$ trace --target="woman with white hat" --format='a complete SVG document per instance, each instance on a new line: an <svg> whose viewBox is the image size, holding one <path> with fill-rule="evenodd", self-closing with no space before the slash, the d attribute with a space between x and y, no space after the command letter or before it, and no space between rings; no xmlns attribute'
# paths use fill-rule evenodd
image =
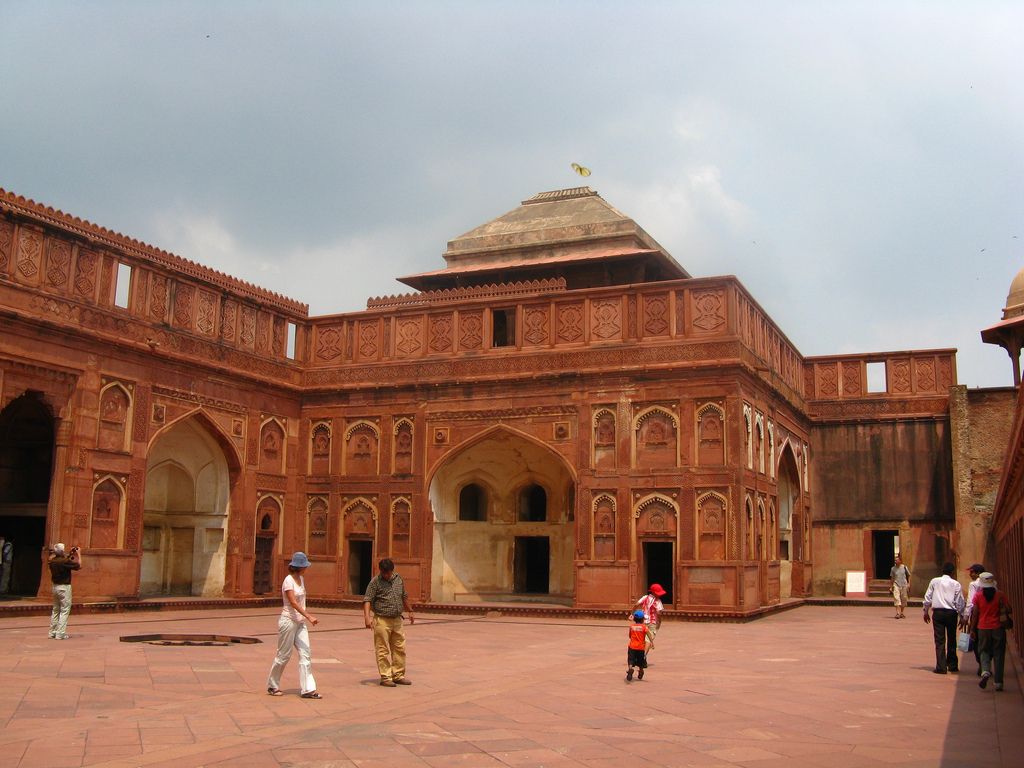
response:
<svg viewBox="0 0 1024 768"><path fill-rule="evenodd" d="M979 587L974 597L970 618L970 631L980 652L981 676L979 688L986 688L990 678L994 677L996 691L1003 691L1003 678L1006 643L1006 629L1012 626L1012 610L1005 594L998 590L993 574L985 571L978 577Z"/></svg>
<svg viewBox="0 0 1024 768"><path fill-rule="evenodd" d="M295 552L288 567L289 573L285 578L282 586L283 608L278 624L278 644L277 653L269 675L267 693L273 696L283 695L280 689L281 675L292 654L293 649L297 649L299 654L299 670L300 694L302 698L317 699L323 698L317 690L311 667L311 654L306 621L315 626L319 620L306 612L306 593L303 574L310 565L308 557L301 551Z"/></svg>

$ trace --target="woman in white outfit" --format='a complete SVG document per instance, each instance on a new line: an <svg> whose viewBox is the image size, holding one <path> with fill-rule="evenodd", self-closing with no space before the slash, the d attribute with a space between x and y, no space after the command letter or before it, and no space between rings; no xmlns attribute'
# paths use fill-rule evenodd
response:
<svg viewBox="0 0 1024 768"><path fill-rule="evenodd" d="M306 622L315 626L319 620L306 612L306 592L302 575L311 563L304 552L295 552L288 567L289 573L282 584L283 608L278 624L278 650L268 680L267 693L273 696L283 695L280 689L281 675L292 654L293 648L299 651L299 677L301 698L322 699L317 690L311 667L311 656L308 631Z"/></svg>

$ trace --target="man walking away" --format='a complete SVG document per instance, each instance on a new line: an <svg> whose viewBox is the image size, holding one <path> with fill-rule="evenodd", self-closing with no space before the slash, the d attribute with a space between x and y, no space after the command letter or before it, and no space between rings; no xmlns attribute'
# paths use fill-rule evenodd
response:
<svg viewBox="0 0 1024 768"><path fill-rule="evenodd" d="M365 627L372 629L381 686L392 687L412 684L405 676L406 668L405 639L402 621L402 610L407 610L410 624L414 623L414 618L402 578L396 573L393 561L387 558L379 561L379 573L369 582L363 601Z"/></svg>
<svg viewBox="0 0 1024 768"><path fill-rule="evenodd" d="M959 619L963 615L965 604L961 584L952 577L955 572L955 566L951 563L945 563L942 568L942 575L931 580L924 596L923 608L924 612L923 617L925 624L932 623L935 648L936 665L932 672L939 674L958 671L958 662L956 642L956 635Z"/></svg>
<svg viewBox="0 0 1024 768"><path fill-rule="evenodd" d="M64 543L58 543L53 548L47 563L51 574L53 602L49 632L50 639L67 640L67 627L72 601L72 592L71 583L72 571L81 569L81 560L80 549L76 546L71 548L70 555L65 553L65 547Z"/></svg>

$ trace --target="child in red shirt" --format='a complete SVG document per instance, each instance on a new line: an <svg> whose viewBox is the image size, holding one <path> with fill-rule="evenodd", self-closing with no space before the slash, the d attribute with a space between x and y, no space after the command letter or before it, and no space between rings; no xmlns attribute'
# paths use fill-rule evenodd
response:
<svg viewBox="0 0 1024 768"><path fill-rule="evenodd" d="M652 649L653 647L654 636L649 625L645 623L644 611L638 610L632 614L632 622L629 628L629 644L627 654L627 671L625 679L628 683L633 680L634 668L638 669L638 680L642 680L644 676L644 671L647 667L646 652L648 640Z"/></svg>

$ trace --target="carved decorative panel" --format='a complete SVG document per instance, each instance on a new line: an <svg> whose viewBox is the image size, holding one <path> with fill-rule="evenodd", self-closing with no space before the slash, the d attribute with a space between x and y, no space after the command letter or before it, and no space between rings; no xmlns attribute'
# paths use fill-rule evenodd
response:
<svg viewBox="0 0 1024 768"><path fill-rule="evenodd" d="M917 377L916 392L933 392L936 388L935 362L931 359L919 359L915 361L915 366Z"/></svg>
<svg viewBox="0 0 1024 768"><path fill-rule="evenodd" d="M268 355L271 353L272 341L272 316L265 312L258 312L256 323L256 343L255 348L257 352L264 355Z"/></svg>
<svg viewBox="0 0 1024 768"><path fill-rule="evenodd" d="M859 362L855 361L844 361L842 364L842 381L843 395L847 397L855 397L863 394L861 379L861 366Z"/></svg>
<svg viewBox="0 0 1024 768"><path fill-rule="evenodd" d="M179 283L175 286L174 301L173 322L178 328L191 329L192 325L192 319L194 295L195 291L191 286Z"/></svg>
<svg viewBox="0 0 1024 768"><path fill-rule="evenodd" d="M418 318L401 318L397 320L395 348L399 358L413 356L419 353L422 347L422 319Z"/></svg>
<svg viewBox="0 0 1024 768"><path fill-rule="evenodd" d="M700 465L707 466L724 465L725 459L724 438L725 434L724 415L722 410L716 405L708 404L697 408L698 461Z"/></svg>
<svg viewBox="0 0 1024 768"><path fill-rule="evenodd" d="M392 514L392 557L408 557L411 553L410 533L411 529L411 511L407 500L401 499L394 503Z"/></svg>
<svg viewBox="0 0 1024 768"><path fill-rule="evenodd" d="M691 303L692 323L695 333L710 334L717 333L723 330L726 323L726 316L725 293L721 290L699 290L691 292Z"/></svg>
<svg viewBox="0 0 1024 768"><path fill-rule="evenodd" d="M814 365L807 365L804 369L804 397L808 399L813 399L816 397L815 386L815 380Z"/></svg>
<svg viewBox="0 0 1024 768"><path fill-rule="evenodd" d="M593 338L603 340L617 339L621 337L622 326L621 313L621 301L617 299L602 299L594 300L591 304L591 325Z"/></svg>
<svg viewBox="0 0 1024 768"><path fill-rule="evenodd" d="M60 289L66 286L69 275L71 256L71 245L65 241L57 239L48 240L47 257L46 282L54 288Z"/></svg>
<svg viewBox="0 0 1024 768"><path fill-rule="evenodd" d="M412 472L413 434L413 424L407 419L403 419L397 422L395 429L394 466L393 471L397 474L408 474Z"/></svg>
<svg viewBox="0 0 1024 768"><path fill-rule="evenodd" d="M636 467L643 468L673 467L677 465L678 447L678 424L676 418L666 409L656 408L650 410L638 417L635 436L635 445Z"/></svg>
<svg viewBox="0 0 1024 768"><path fill-rule="evenodd" d="M439 353L452 351L454 318L452 313L429 316L428 329L429 342L428 346L430 351Z"/></svg>
<svg viewBox="0 0 1024 768"><path fill-rule="evenodd" d="M13 225L8 220L0 219L0 275L6 275L9 271L14 229Z"/></svg>
<svg viewBox="0 0 1024 768"><path fill-rule="evenodd" d="M285 438L284 430L278 422L272 420L265 423L260 431L259 466L260 472L279 474L283 472L284 468Z"/></svg>
<svg viewBox="0 0 1024 768"><path fill-rule="evenodd" d="M272 354L276 356L284 356L286 349L286 320L282 317L274 316L272 330Z"/></svg>
<svg viewBox="0 0 1024 768"><path fill-rule="evenodd" d="M637 297L634 295L628 295L626 305L626 337L630 339L634 339L638 338L637 327Z"/></svg>
<svg viewBox="0 0 1024 768"><path fill-rule="evenodd" d="M838 375L835 363L829 363L816 366L817 376L817 390L820 397L838 397Z"/></svg>
<svg viewBox="0 0 1024 768"><path fill-rule="evenodd" d="M888 368L893 393L909 393L911 390L911 367L910 360L904 358L890 361Z"/></svg>
<svg viewBox="0 0 1024 768"><path fill-rule="evenodd" d="M459 312L459 350L475 350L482 349L483 337L483 314L481 309Z"/></svg>
<svg viewBox="0 0 1024 768"><path fill-rule="evenodd" d="M316 348L315 355L318 360L329 361L336 359L342 354L342 335L340 327L328 327L318 326L316 336Z"/></svg>
<svg viewBox="0 0 1024 768"><path fill-rule="evenodd" d="M523 325L525 342L531 345L546 345L549 340L549 306L528 306L524 308Z"/></svg>
<svg viewBox="0 0 1024 768"><path fill-rule="evenodd" d="M943 392L947 391L953 384L952 365L950 359L945 357L938 358L938 389Z"/></svg>
<svg viewBox="0 0 1024 768"><path fill-rule="evenodd" d="M150 285L149 308L149 315L151 319L157 322L162 322L166 319L168 295L168 279L160 275L154 274Z"/></svg>
<svg viewBox="0 0 1024 768"><path fill-rule="evenodd" d="M593 521L592 528L594 540L594 560L615 560L616 517L615 504L613 497L608 494L603 494L596 497L593 504Z"/></svg>
<svg viewBox="0 0 1024 768"><path fill-rule="evenodd" d="M676 536L677 518L675 510L672 505L663 499L655 497L642 502L636 513L637 519L636 529L639 536L648 536L659 537Z"/></svg>
<svg viewBox="0 0 1024 768"><path fill-rule="evenodd" d="M318 496L310 499L307 505L309 538L308 545L308 554L316 556L323 556L328 554L328 502L324 497Z"/></svg>
<svg viewBox="0 0 1024 768"><path fill-rule="evenodd" d="M217 298L215 294L205 291L199 291L198 296L196 326L200 333L209 336L214 336L216 328Z"/></svg>
<svg viewBox="0 0 1024 768"><path fill-rule="evenodd" d="M351 475L374 475L378 473L379 445L379 435L377 429L367 421L360 421L347 428L345 435L345 473Z"/></svg>
<svg viewBox="0 0 1024 768"><path fill-rule="evenodd" d="M311 432L311 460L310 473L315 476L325 476L330 474L331 458L331 430L329 424L322 422L313 425Z"/></svg>
<svg viewBox="0 0 1024 768"><path fill-rule="evenodd" d="M18 243L15 275L26 282L37 283L39 274L42 254L43 238L42 234L34 230L23 228L18 230Z"/></svg>
<svg viewBox="0 0 1024 768"><path fill-rule="evenodd" d="M344 530L346 537L355 536L361 538L372 537L375 532L376 511L367 503L360 500L345 509Z"/></svg>
<svg viewBox="0 0 1024 768"><path fill-rule="evenodd" d="M576 343L584 340L584 316L582 303L572 303L570 304L559 304L557 308L557 340L566 343Z"/></svg>
<svg viewBox="0 0 1024 768"><path fill-rule="evenodd" d="M357 322L358 350L358 354L360 358L367 359L375 359L378 355L380 347L379 330L379 323L375 320L362 320Z"/></svg>
<svg viewBox="0 0 1024 768"><path fill-rule="evenodd" d="M102 393L100 401L100 415L97 442L97 447L103 450L126 451L127 424L130 406L130 398L124 389L118 385L113 385L105 388Z"/></svg>
<svg viewBox="0 0 1024 768"><path fill-rule="evenodd" d="M75 291L78 295L91 300L95 300L97 257L96 253L80 248L76 262L76 274L74 284Z"/></svg>
<svg viewBox="0 0 1024 768"><path fill-rule="evenodd" d="M93 548L103 548L112 549L118 547L118 532L122 503L122 487L110 477L101 482L94 488L93 492L89 546Z"/></svg>
<svg viewBox="0 0 1024 768"><path fill-rule="evenodd" d="M668 294L651 294L643 296L643 336L648 337L659 337L669 335L670 328L669 305L669 299Z"/></svg>
<svg viewBox="0 0 1024 768"><path fill-rule="evenodd" d="M239 334L239 338L241 346L246 349L253 349L255 345L256 331L256 310L251 307L243 305L241 308L241 318Z"/></svg>
<svg viewBox="0 0 1024 768"><path fill-rule="evenodd" d="M236 322L238 307L236 302L230 300L226 300L222 303L221 312L221 337L226 341L234 341L236 333Z"/></svg>
<svg viewBox="0 0 1024 768"><path fill-rule="evenodd" d="M698 559L703 560L721 560L725 558L726 507L723 497L716 494L708 493L699 497L697 503L698 537L699 546Z"/></svg>

